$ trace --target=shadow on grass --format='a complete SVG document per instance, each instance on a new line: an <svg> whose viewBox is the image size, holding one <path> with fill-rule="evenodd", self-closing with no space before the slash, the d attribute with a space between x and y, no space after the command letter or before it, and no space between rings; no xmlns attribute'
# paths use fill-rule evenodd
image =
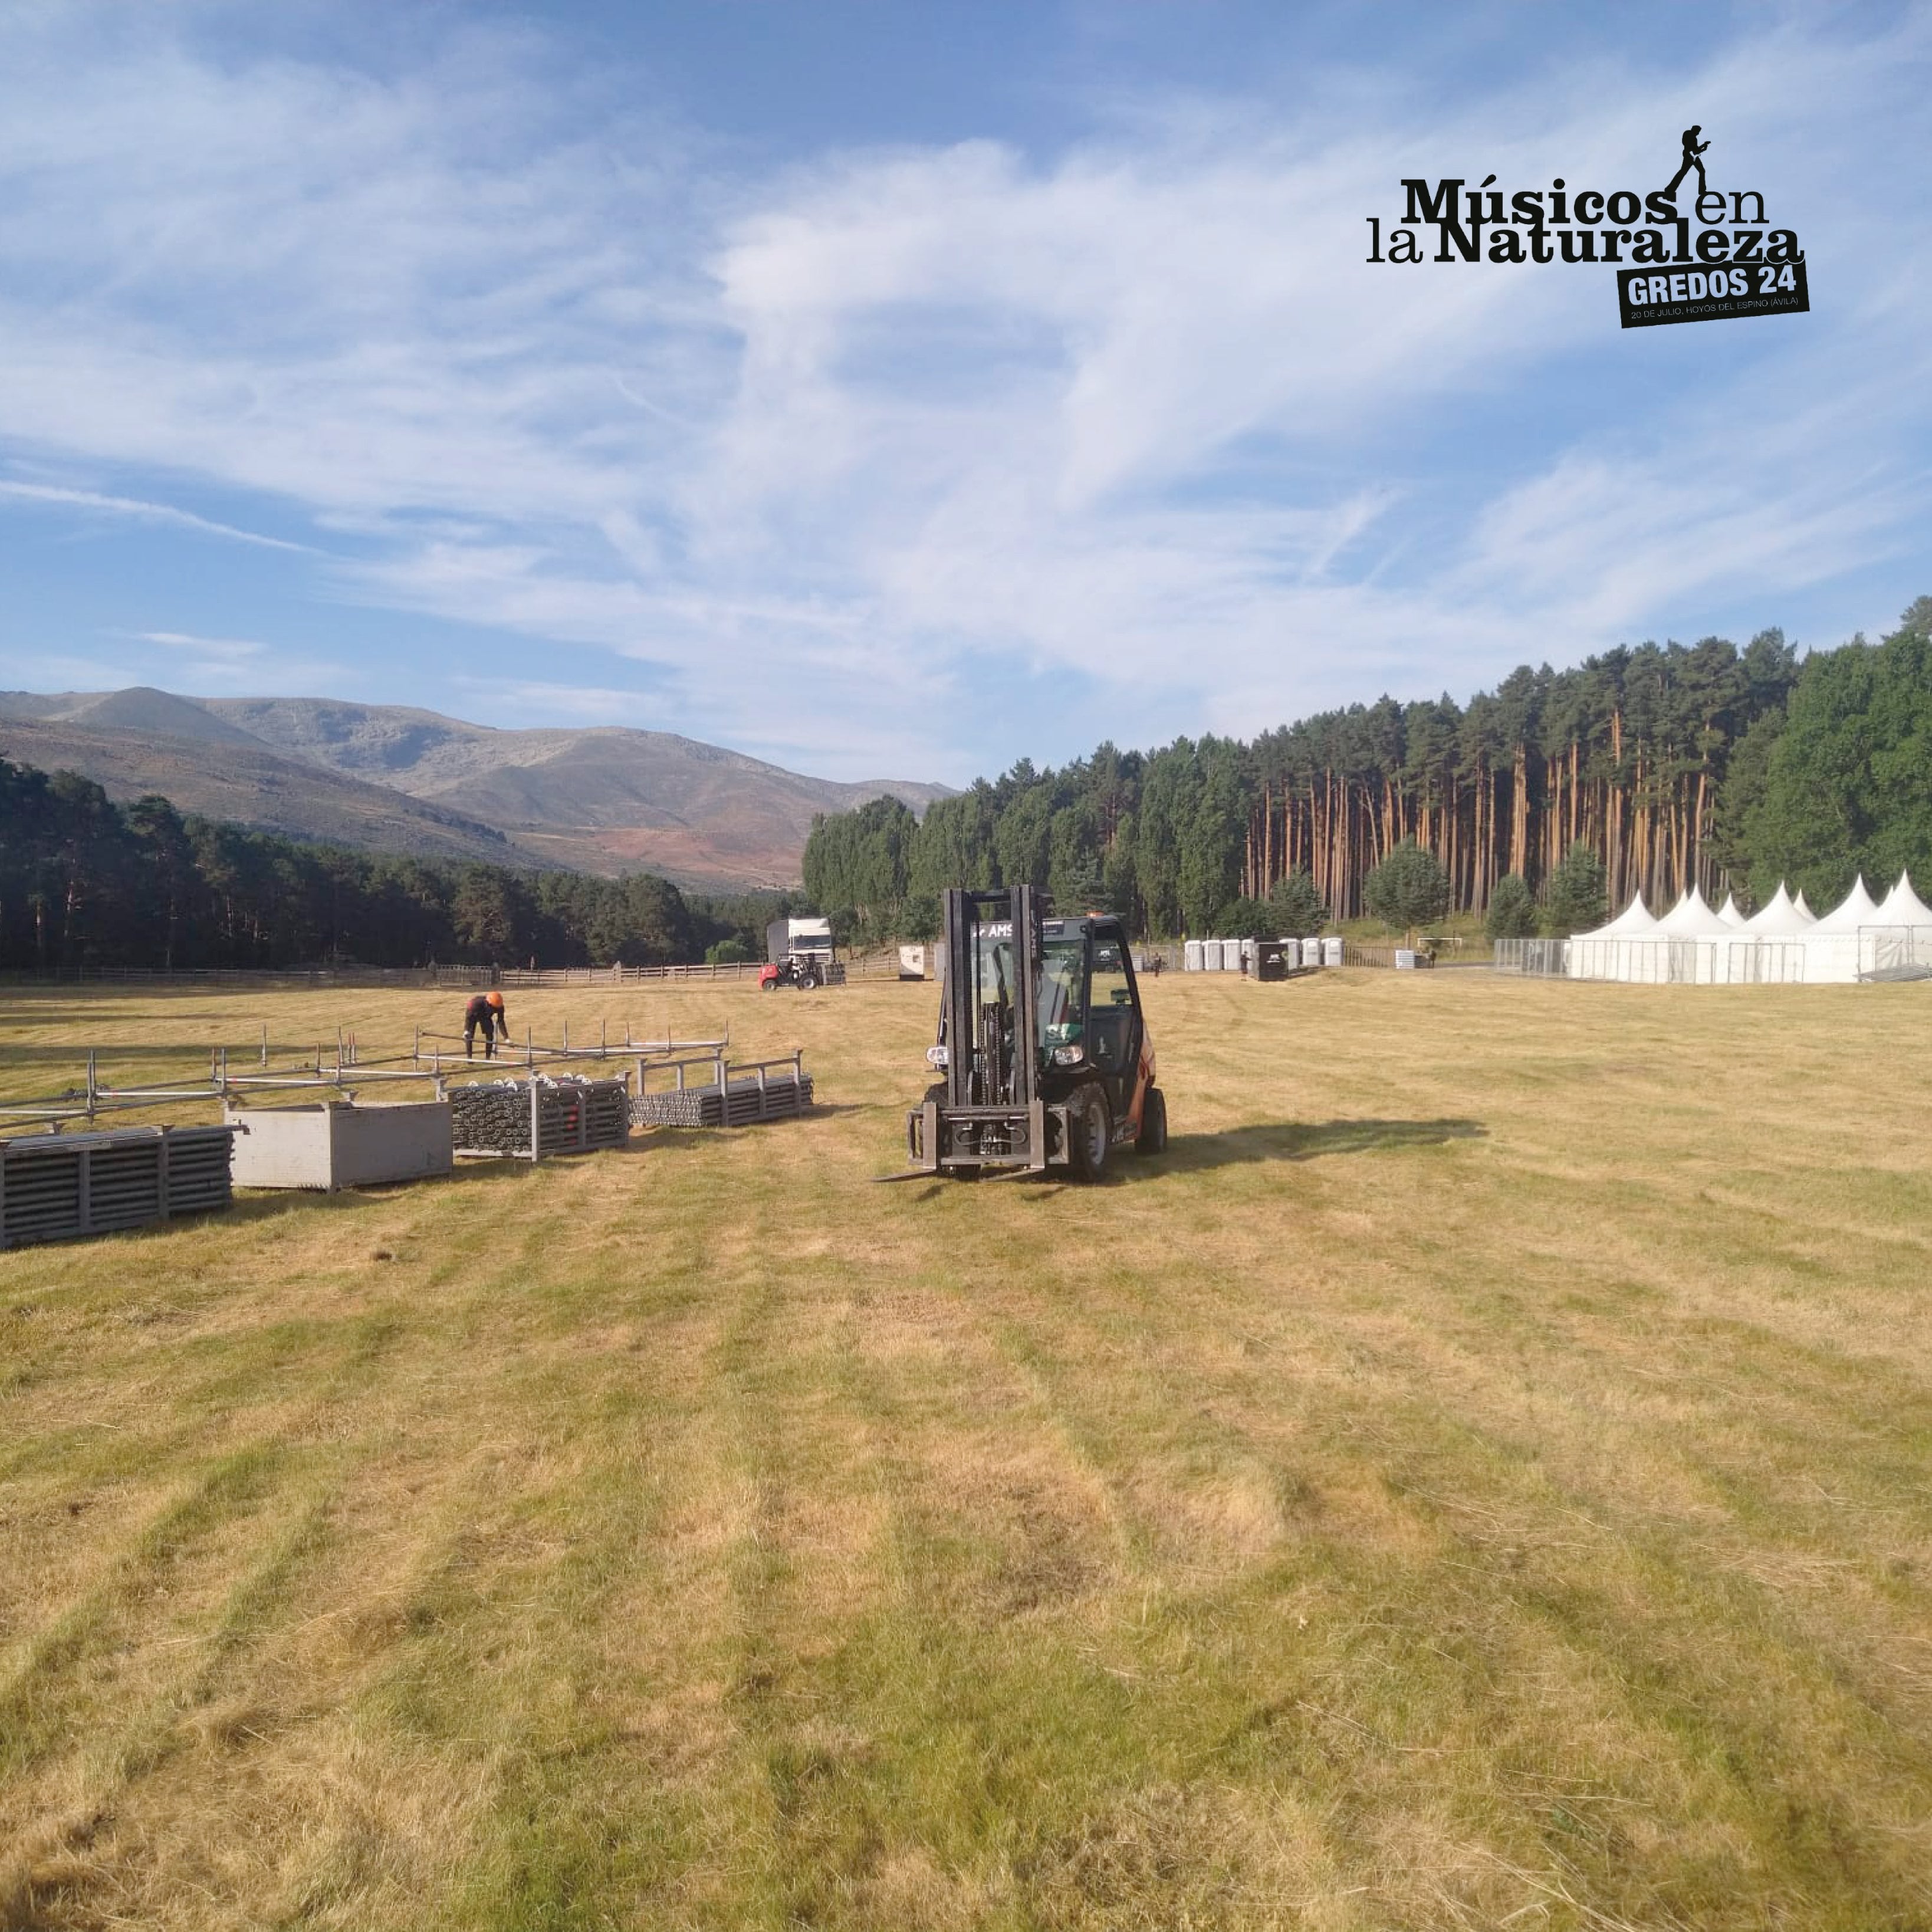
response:
<svg viewBox="0 0 1932 1932"><path fill-rule="evenodd" d="M475 1184L530 1168L531 1162L506 1157L484 1157L461 1160L450 1172L340 1188L332 1193L319 1188L237 1189L229 1209L221 1211L225 1217L247 1221L271 1219L281 1213L313 1209L345 1215L375 1206L404 1191L419 1189L439 1190Z"/></svg>
<svg viewBox="0 0 1932 1932"><path fill-rule="evenodd" d="M1466 1118L1445 1118L1428 1120L1339 1120L1322 1123L1254 1126L1219 1133L1173 1136L1162 1155L1142 1160L1130 1149L1115 1148L1101 1185L1123 1185L1238 1164L1278 1161L1303 1162L1335 1156L1412 1149L1487 1137L1484 1124ZM998 1183L1024 1187L1030 1198L1047 1198L1075 1184L1064 1168L1042 1175L1017 1170L998 1172L985 1177L988 1185ZM911 1198L920 1200L932 1198L952 1181L934 1184Z"/></svg>
<svg viewBox="0 0 1932 1932"><path fill-rule="evenodd" d="M1144 1162L1131 1159L1118 1162L1113 1170L1120 1178L1152 1178L1163 1171L1198 1171L1234 1164L1274 1161L1301 1162L1332 1156L1440 1145L1449 1142L1487 1137L1484 1124L1468 1118L1444 1118L1425 1121L1372 1118L1252 1126L1214 1134L1173 1135L1163 1155Z"/></svg>

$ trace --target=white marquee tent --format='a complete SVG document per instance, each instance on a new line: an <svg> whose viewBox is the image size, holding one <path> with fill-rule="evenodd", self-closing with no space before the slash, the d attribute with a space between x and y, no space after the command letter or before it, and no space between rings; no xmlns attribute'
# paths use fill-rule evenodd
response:
<svg viewBox="0 0 1932 1932"><path fill-rule="evenodd" d="M1879 908L1876 922L1880 925L1897 925L1914 928L1932 928L1932 910L1921 900L1912 889L1908 874L1903 874Z"/></svg>
<svg viewBox="0 0 1932 1932"><path fill-rule="evenodd" d="M1567 970L1570 977L1610 980L1623 980L1640 976L1630 970L1629 946L1654 936L1659 923L1645 906L1640 896L1634 896L1624 912L1600 929L1575 937L1569 941Z"/></svg>
<svg viewBox="0 0 1932 1932"><path fill-rule="evenodd" d="M1800 894L1794 901L1784 885L1759 914L1745 921L1728 896L1721 910L1713 911L1694 885L1661 920L1654 919L1637 898L1608 925L1570 941L1565 969L1570 977L1657 984L1843 983L1876 977L1918 976L1932 972L1932 914L1903 874L1882 903L1874 901L1861 877L1841 902L1822 919L1814 919Z"/></svg>
<svg viewBox="0 0 1932 1932"><path fill-rule="evenodd" d="M1745 924L1746 931L1765 937L1790 938L1802 935L1815 922L1811 916L1792 900L1782 882L1772 900Z"/></svg>

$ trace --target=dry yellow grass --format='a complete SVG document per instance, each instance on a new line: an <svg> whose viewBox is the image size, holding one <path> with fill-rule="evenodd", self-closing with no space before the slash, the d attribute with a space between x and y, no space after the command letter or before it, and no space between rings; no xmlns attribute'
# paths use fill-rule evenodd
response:
<svg viewBox="0 0 1932 1932"><path fill-rule="evenodd" d="M922 1087L931 989L862 985L804 998L728 987L515 1000L516 1024L621 1022L806 1052L826 1108L806 1123L640 1138L629 1152L327 1198L258 1196L206 1222L0 1257L0 1927L1559 1927L1932 1925L1932 1324L1924 1065L1932 988L1641 989L1348 973L1276 988L1170 976L1149 993L1176 1137L1170 1156L1090 1192L1030 1183L870 1186L902 1160L900 1109ZM66 1081L87 1042L148 1072L203 1063L208 1046L360 1034L366 1052L451 1018L448 995L10 995L0 1015L0 1084L16 1094Z"/></svg>

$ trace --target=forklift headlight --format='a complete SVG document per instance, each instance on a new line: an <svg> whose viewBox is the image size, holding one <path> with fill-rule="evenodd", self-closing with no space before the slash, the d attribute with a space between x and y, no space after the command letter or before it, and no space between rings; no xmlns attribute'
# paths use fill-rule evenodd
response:
<svg viewBox="0 0 1932 1932"><path fill-rule="evenodd" d="M945 1069L949 1066L950 1057L947 1046L944 1042L936 1044L927 1049L926 1056L929 1064L935 1069Z"/></svg>
<svg viewBox="0 0 1932 1932"><path fill-rule="evenodd" d="M1056 1048L1053 1052L1052 1059L1054 1064L1063 1066L1076 1066L1083 1063L1086 1057L1084 1046L1077 1043Z"/></svg>

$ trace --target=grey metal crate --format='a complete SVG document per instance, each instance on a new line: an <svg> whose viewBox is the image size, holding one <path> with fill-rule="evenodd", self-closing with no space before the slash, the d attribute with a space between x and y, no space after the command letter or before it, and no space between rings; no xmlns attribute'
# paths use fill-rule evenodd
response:
<svg viewBox="0 0 1932 1932"><path fill-rule="evenodd" d="M368 1105L332 1102L318 1106L230 1108L227 1118L241 1136L233 1150L232 1174L236 1184L246 1187L316 1189L323 1190L400 1182L450 1172L452 1164L452 1109L447 1101Z"/></svg>

